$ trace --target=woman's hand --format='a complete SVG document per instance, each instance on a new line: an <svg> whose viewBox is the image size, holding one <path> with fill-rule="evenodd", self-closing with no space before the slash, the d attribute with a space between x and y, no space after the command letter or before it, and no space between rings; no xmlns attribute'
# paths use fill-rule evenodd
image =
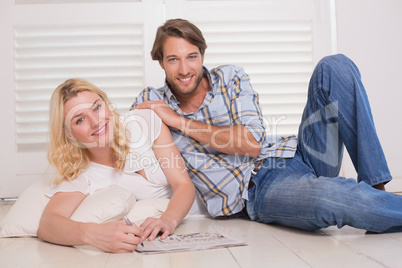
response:
<svg viewBox="0 0 402 268"><path fill-rule="evenodd" d="M161 232L161 239L166 239L169 235L173 233L178 225L188 213L194 201L195 195L195 188L186 170L184 162L168 128L165 124L162 124L159 137L154 141L153 150L172 189L173 193L166 210L160 218L147 218L140 226L144 231L142 238L152 241Z"/></svg>
<svg viewBox="0 0 402 268"><path fill-rule="evenodd" d="M160 218L156 218L148 217L140 226L141 229L143 229L143 233L142 238L144 240L148 238L149 242L150 241L154 240L159 233L162 233L161 238L162 240L167 238L170 234L173 234L177 226L177 223L175 223L171 220L164 219L163 216Z"/></svg>
<svg viewBox="0 0 402 268"><path fill-rule="evenodd" d="M56 244L73 246L90 245L95 247L103 251L116 253L131 252L136 249L138 244L142 243L142 239L143 233L142 229L135 225L131 226L127 225L124 221L111 222L102 224L78 222L70 219L70 217L85 197L87 196L80 192L58 192L49 201L42 214L37 234L40 239Z"/></svg>
<svg viewBox="0 0 402 268"><path fill-rule="evenodd" d="M142 229L135 225L131 226L127 225L124 221L120 221L116 222L111 222L103 224L97 224L91 227L92 229L88 236L88 244L92 245L97 248L105 252L120 253L132 252L137 248L138 244L142 243L143 239L142 240L143 233Z"/></svg>

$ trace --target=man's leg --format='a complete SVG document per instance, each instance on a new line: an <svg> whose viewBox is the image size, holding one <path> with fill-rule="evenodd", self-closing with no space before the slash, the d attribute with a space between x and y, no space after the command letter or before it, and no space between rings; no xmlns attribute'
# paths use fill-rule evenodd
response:
<svg viewBox="0 0 402 268"><path fill-rule="evenodd" d="M294 159L278 159L271 166L265 162L263 167L253 178L255 184L248 193L247 211L251 220L266 223L274 223L310 231L335 225L340 228L345 225L380 233L394 231L402 231L402 196L397 195L383 191L379 191L364 182L358 183L353 179L348 179L340 177L316 177L310 167L304 164L298 151Z"/></svg>
<svg viewBox="0 0 402 268"><path fill-rule="evenodd" d="M372 186L390 181L391 177L383 151L376 132L367 95L361 81L359 71L353 62L343 55L334 55L322 59L318 64L312 76L309 87L308 99L299 130L299 141L298 148L304 160L315 172L316 176L336 177L340 170L342 159L342 149L344 143L349 153L358 175L358 181L363 181Z"/></svg>
<svg viewBox="0 0 402 268"><path fill-rule="evenodd" d="M295 158L289 159L266 161L263 167L253 179L255 186L249 191L248 214L252 220L268 223L274 222L283 225L309 230L313 230L334 225L340 226L347 225L376 232L402 230L402 197L374 189L369 186L385 182L391 179L382 149L376 134L367 97L356 66L345 56L337 55L325 58L318 64L311 79L308 99L299 133L299 146ZM337 177L341 164L343 143L345 144L359 173L359 184L355 180Z"/></svg>

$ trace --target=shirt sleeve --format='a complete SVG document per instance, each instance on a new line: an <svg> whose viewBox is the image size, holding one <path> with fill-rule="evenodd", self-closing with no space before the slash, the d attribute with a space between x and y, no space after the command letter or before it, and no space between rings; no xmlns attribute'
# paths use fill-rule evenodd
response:
<svg viewBox="0 0 402 268"><path fill-rule="evenodd" d="M131 110L132 110L139 104L145 101L151 100L149 101L155 101L163 99L162 96L163 95L158 94L157 90L155 88L151 87L148 87L141 91L141 92L135 99L130 109Z"/></svg>
<svg viewBox="0 0 402 268"><path fill-rule="evenodd" d="M126 159L125 172L134 172L148 167L156 163L157 159L154 157L152 148L154 141L160 136L162 122L158 115L153 111L149 109L144 109L140 110L133 110L128 113L125 118L126 130L128 131L130 138L130 149Z"/></svg>
<svg viewBox="0 0 402 268"><path fill-rule="evenodd" d="M48 187L46 191L46 196L51 197L55 194L59 192L80 192L86 195L90 194L90 184L85 174L86 173L81 173L78 177L70 181L63 181L57 185L53 184Z"/></svg>
<svg viewBox="0 0 402 268"><path fill-rule="evenodd" d="M124 118L126 126L126 130L129 132L130 140L130 149L141 152L147 150L152 146L154 141L159 137L161 129L161 124L162 122L158 115L152 110L148 109L143 109L139 110L133 110L128 113Z"/></svg>
<svg viewBox="0 0 402 268"><path fill-rule="evenodd" d="M226 76L232 80L224 82L232 88L227 90L231 92L231 103L230 103L233 122L239 125L243 125L248 128L256 140L261 146L264 144L266 136L264 124L261 107L259 101L259 95L252 87L249 76L247 75L242 67L237 67L229 66L233 68L231 75Z"/></svg>

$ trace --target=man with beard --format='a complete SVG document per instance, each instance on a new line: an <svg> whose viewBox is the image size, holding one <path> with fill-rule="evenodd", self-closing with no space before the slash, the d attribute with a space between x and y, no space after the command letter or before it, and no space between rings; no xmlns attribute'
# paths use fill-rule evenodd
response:
<svg viewBox="0 0 402 268"><path fill-rule="evenodd" d="M334 225L340 227L347 225L375 232L402 231L402 196L385 192L384 184L390 181L391 177L384 154L376 133L368 99L357 68L351 60L343 55L327 56L318 63L311 78L307 102L297 136L281 137L266 135L258 95L252 88L248 76L241 67L225 65L208 71L203 65L206 43L200 30L187 20L173 19L158 28L151 56L158 61L166 76L165 86L158 89L148 87L137 97L133 105L134 109L153 109L170 129L174 139L185 161L187 169L199 196L213 218L243 217L266 223L276 223L306 230L314 230ZM347 148L358 174L358 182L338 176L342 161L343 144Z"/></svg>

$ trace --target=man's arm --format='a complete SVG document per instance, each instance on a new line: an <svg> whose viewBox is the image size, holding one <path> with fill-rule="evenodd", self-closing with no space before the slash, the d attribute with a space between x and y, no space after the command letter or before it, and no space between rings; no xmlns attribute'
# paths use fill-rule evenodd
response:
<svg viewBox="0 0 402 268"><path fill-rule="evenodd" d="M261 147L248 128L242 125L220 126L216 126L193 120L184 118L185 124L180 130L202 143L218 151L232 155L238 154L239 155L248 155L251 157L259 157Z"/></svg>
<svg viewBox="0 0 402 268"><path fill-rule="evenodd" d="M192 120L178 114L167 104L163 94L165 88L156 89L149 87L143 90L136 99L132 107L142 109L146 108L154 110L166 125L180 130L194 139L220 152L233 155L248 155L251 157L258 157L265 139L265 130L258 95L253 89L250 82L249 76L245 73L243 68L235 66L226 66L217 68L212 71L217 77L221 77L219 88L225 87L225 92L220 91L225 101L219 109L226 109L232 123L230 126L217 126L194 120Z"/></svg>
<svg viewBox="0 0 402 268"><path fill-rule="evenodd" d="M134 108L141 109L150 109L154 110L166 125L177 129L203 144L217 151L228 154L233 155L237 154L242 155L248 155L251 157L258 157L261 147L248 128L242 125L220 126L216 126L193 120L180 116L167 105L162 99L158 101L146 101L139 104Z"/></svg>

